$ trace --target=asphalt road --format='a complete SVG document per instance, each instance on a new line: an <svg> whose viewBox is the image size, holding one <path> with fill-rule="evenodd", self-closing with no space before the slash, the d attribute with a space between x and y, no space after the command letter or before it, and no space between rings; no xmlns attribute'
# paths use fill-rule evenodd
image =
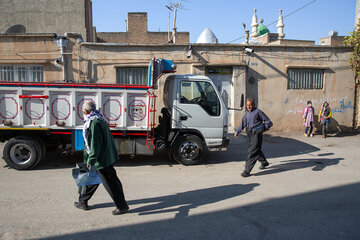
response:
<svg viewBox="0 0 360 240"><path fill-rule="evenodd" d="M29 171L18 171L7 167L4 161L0 161L0 239L247 239L360 239L360 147L360 135L348 134L334 135L326 139L316 136L312 138L303 137L302 132L265 134L263 149L271 165L266 170L259 170L257 163L250 178L243 178L239 175L244 168L247 148L244 136L232 141L228 152L212 152L206 155L206 164L187 167L173 163L163 155L130 159L124 156L115 167L122 182L131 211L125 215L113 216L111 212L115 206L101 185L89 203L91 208L88 212L76 209L72 205L77 198L77 189L71 175L71 170L81 158L81 153L73 156L61 156L59 152L48 153L45 158L36 169Z"/></svg>

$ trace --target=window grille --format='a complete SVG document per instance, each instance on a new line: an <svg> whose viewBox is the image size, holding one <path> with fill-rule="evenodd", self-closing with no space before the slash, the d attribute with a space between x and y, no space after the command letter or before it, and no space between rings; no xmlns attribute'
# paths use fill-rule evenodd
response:
<svg viewBox="0 0 360 240"><path fill-rule="evenodd" d="M42 82L44 81L43 77L44 73L43 66L35 66L13 65L0 65L0 81L27 82Z"/></svg>
<svg viewBox="0 0 360 240"><path fill-rule="evenodd" d="M118 84L131 85L148 85L148 72L147 67L120 67L116 68L116 83Z"/></svg>
<svg viewBox="0 0 360 240"><path fill-rule="evenodd" d="M323 89L324 75L324 70L322 69L288 69L288 89Z"/></svg>

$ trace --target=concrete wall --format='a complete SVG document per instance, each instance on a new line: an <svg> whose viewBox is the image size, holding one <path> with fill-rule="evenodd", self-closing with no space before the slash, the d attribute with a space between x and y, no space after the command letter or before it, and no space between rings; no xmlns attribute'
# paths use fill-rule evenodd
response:
<svg viewBox="0 0 360 240"><path fill-rule="evenodd" d="M0 65L15 65L13 64L22 65L42 65L44 68L44 81L50 82L55 81L63 80L63 75L62 66L56 65L55 60L57 58L61 58L60 50L54 40L56 35L52 34L39 34L33 35L29 34L23 35L8 35L0 34Z"/></svg>
<svg viewBox="0 0 360 240"><path fill-rule="evenodd" d="M319 43L321 45L339 46L343 46L344 45L343 41L344 43L345 37L343 36L327 36L329 37L320 38Z"/></svg>
<svg viewBox="0 0 360 240"><path fill-rule="evenodd" d="M205 65L233 66L233 96L232 107L238 107L240 100L241 93L245 93L247 97L254 97L259 107L263 109L274 122L273 130L287 131L303 129L302 122L302 112L307 100L312 100L316 113L318 113L324 101L328 101L333 110L333 120L331 127L335 129L344 129L352 127L354 112L354 87L353 74L346 63L352 49L348 47L296 46L261 46L257 45L249 46L256 51L250 56L242 52L243 45L209 45L193 44L193 53L190 58L186 58L187 45L175 46L160 46L152 45L127 46L99 44L87 44L82 46L81 53L89 59L96 59L96 63L92 62L91 78L95 81L110 83L115 83L115 66L138 65L145 66L149 60L155 56L160 58L171 59L178 65L178 74L204 74ZM291 66L313 68L325 68L324 85L323 90L287 90L287 68ZM243 113L235 113L233 121L235 126L240 123ZM160 92L162 87L160 83Z"/></svg>
<svg viewBox="0 0 360 240"><path fill-rule="evenodd" d="M18 24L24 25L26 28L26 33L57 33L61 35L67 32L77 32L81 34L85 40L90 41L90 39L92 28L92 21L91 0L78 0L74 1L70 0L0 0L0 27L7 22L10 24L0 29L0 33L4 33L10 26Z"/></svg>

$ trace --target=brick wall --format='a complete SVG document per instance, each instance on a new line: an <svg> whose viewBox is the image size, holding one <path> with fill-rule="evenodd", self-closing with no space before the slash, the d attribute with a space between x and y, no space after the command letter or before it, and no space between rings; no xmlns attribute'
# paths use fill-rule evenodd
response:
<svg viewBox="0 0 360 240"><path fill-rule="evenodd" d="M166 44L168 41L168 32L149 32L147 25L147 13L141 13L138 12L134 13L128 13L127 26L127 32L97 32L97 42L113 43L136 44ZM189 43L189 32L177 32L176 37L176 44L184 44Z"/></svg>

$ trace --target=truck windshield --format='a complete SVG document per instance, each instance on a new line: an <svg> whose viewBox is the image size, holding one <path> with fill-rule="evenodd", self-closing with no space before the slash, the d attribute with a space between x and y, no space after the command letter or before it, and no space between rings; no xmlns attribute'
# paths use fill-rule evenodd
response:
<svg viewBox="0 0 360 240"><path fill-rule="evenodd" d="M208 82L198 81L194 82L186 81L182 81L180 91L180 103L185 104L196 104L201 106L209 115L214 116L220 116L220 102L213 86Z"/></svg>

